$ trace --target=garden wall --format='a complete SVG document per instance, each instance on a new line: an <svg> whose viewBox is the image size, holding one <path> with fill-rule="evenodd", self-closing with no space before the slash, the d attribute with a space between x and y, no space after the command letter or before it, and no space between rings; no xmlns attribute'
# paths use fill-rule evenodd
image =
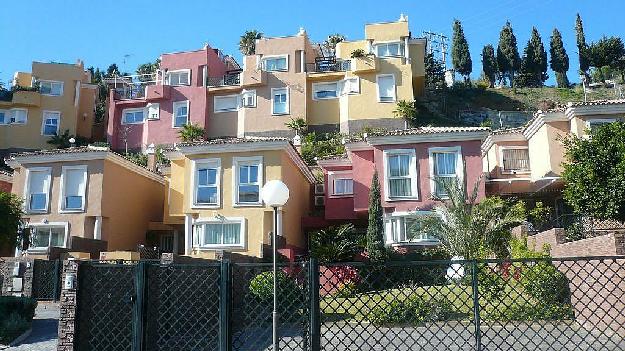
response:
<svg viewBox="0 0 625 351"><path fill-rule="evenodd" d="M554 228L534 235L528 236L528 247L537 251L541 251L545 244L549 244L551 256L555 258L564 257L603 256L625 255L625 232L621 231L610 231L603 235L571 242L565 242L565 230L562 228Z"/></svg>

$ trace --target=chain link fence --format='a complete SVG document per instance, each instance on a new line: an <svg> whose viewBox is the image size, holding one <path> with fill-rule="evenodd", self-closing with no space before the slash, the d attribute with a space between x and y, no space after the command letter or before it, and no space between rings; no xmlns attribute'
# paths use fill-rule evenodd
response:
<svg viewBox="0 0 625 351"><path fill-rule="evenodd" d="M584 350L625 350L625 257L592 257L586 258L510 260L390 262L376 265L363 263L336 263L319 265L314 261L278 265L279 350ZM76 350L272 350L272 321L273 277L271 264L258 263L224 263L162 265L156 262L121 264L83 263L79 269Z"/></svg>

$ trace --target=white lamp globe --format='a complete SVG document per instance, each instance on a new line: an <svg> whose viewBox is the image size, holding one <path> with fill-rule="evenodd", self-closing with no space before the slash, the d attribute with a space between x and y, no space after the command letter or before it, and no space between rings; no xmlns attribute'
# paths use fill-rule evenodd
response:
<svg viewBox="0 0 625 351"><path fill-rule="evenodd" d="M264 185L261 191L261 195L263 202L267 205L271 207L279 207L285 205L289 198L289 190L287 186L282 181L278 180L271 180Z"/></svg>

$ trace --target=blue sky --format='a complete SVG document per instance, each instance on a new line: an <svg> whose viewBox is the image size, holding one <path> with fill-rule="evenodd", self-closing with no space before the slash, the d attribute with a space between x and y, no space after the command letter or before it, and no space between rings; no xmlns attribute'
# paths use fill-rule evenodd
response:
<svg viewBox="0 0 625 351"><path fill-rule="evenodd" d="M123 71L132 71L141 63L154 60L160 53L200 48L205 42L239 58L238 37L247 29L257 29L269 36L275 36L295 34L300 26L304 26L313 40L320 41L332 33L342 33L349 39L361 39L364 35L363 23L396 20L401 12L408 15L413 36L419 37L424 29L451 35L451 25L454 18L462 20L469 43L474 65L473 76L478 77L481 70L481 48L489 42L496 46L500 30L506 20L510 20L518 40L520 53L528 40L532 25L537 27L547 48L552 28L557 27L562 33L566 48L571 60L570 80L577 81L577 59L574 28L575 14L581 12L588 41L597 40L603 35L623 36L622 16L625 11L625 2L617 0L605 1L559 0L492 0L470 1L466 0L408 1L303 1L274 0L269 3L260 1L154 0L107 0L103 1L49 0L24 0L3 2L3 18L0 22L0 81L7 82L15 71L30 71L31 61L75 62L79 57L89 66L105 68L115 61ZM553 83L553 75L551 71L549 83Z"/></svg>

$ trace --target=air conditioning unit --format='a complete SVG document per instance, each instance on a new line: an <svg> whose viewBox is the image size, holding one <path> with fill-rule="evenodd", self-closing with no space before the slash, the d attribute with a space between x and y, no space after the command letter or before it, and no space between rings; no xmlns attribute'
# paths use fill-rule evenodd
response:
<svg viewBox="0 0 625 351"><path fill-rule="evenodd" d="M314 190L316 195L320 195L325 194L325 185L322 183L318 184L315 184Z"/></svg>
<svg viewBox="0 0 625 351"><path fill-rule="evenodd" d="M315 196L315 206L317 207L321 207L325 206L325 196Z"/></svg>

